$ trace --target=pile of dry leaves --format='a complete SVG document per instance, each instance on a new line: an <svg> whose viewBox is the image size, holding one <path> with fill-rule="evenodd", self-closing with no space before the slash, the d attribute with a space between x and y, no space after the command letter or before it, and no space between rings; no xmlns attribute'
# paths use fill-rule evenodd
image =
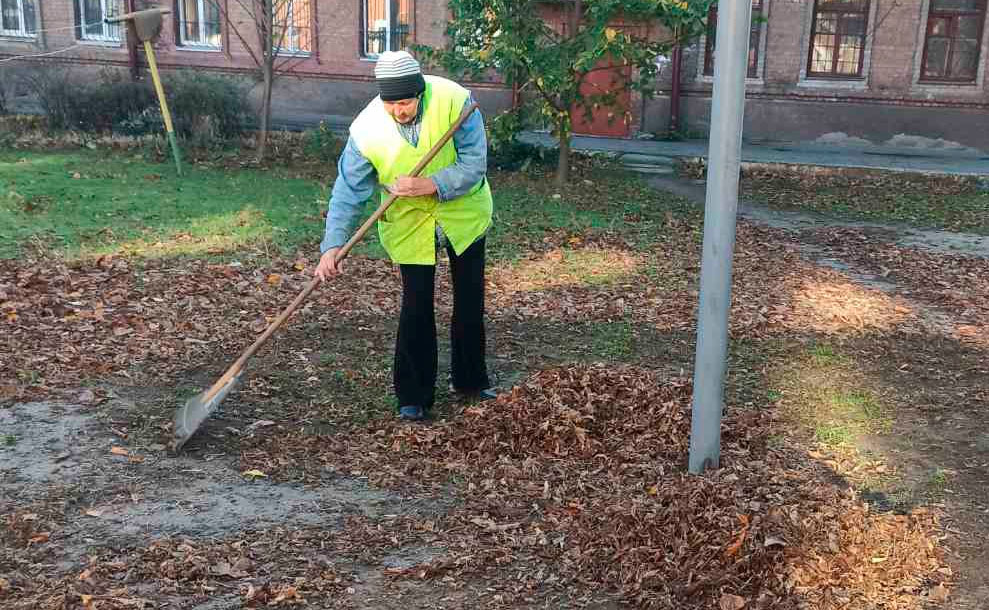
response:
<svg viewBox="0 0 989 610"><path fill-rule="evenodd" d="M934 537L936 518L923 510L907 515L874 514L849 491L821 482L821 465L766 444L773 425L763 412L730 412L724 421L721 470L696 477L683 472L689 436L689 381L663 378L651 371L627 366L593 365L542 371L494 402L466 409L460 418L426 427L384 422L330 437L272 438L242 455L242 467L265 467L277 475L334 471L366 476L378 485L423 487L458 492L463 506L440 521L436 530L449 552L447 559L403 572L416 577L483 572L490 579L495 565L510 576L510 590L520 597L546 586L586 586L614 591L647 608L837 607L883 604L887 608L917 608L926 596L944 594L941 552Z"/></svg>

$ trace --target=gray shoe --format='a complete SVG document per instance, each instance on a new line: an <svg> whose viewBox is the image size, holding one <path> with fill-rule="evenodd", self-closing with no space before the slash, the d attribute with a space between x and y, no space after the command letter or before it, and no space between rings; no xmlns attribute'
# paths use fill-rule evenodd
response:
<svg viewBox="0 0 989 610"><path fill-rule="evenodd" d="M461 400L483 402L496 399L498 395L497 391L493 388L488 388L472 391L464 391L456 389L451 383L449 389L451 393Z"/></svg>
<svg viewBox="0 0 989 610"><path fill-rule="evenodd" d="M404 406L399 408L399 418L408 421L420 421L425 419L425 412L423 408L418 406Z"/></svg>
<svg viewBox="0 0 989 610"><path fill-rule="evenodd" d="M497 391L493 388L487 388L479 391L476 396L477 399L482 402L488 401L496 399L498 395Z"/></svg>

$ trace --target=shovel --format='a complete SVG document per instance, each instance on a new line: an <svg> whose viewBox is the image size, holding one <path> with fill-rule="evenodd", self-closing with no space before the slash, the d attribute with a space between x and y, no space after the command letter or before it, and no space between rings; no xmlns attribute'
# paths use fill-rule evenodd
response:
<svg viewBox="0 0 989 610"><path fill-rule="evenodd" d="M294 299L254 342L240 356L208 390L190 399L175 412L172 447L176 452L190 439L202 424L216 409L222 400L234 389L241 379L246 363L312 292L323 281L316 276ZM386 198L378 208L361 226L351 238L336 254L336 264L342 262L356 244L361 241L366 234L398 197L393 194ZM479 105L475 102L465 109L458 119L417 164L409 174L417 177Z"/></svg>

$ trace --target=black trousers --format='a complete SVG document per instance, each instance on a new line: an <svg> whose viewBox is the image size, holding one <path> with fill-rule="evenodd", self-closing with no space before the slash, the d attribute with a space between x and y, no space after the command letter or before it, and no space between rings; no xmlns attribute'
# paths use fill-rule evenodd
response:
<svg viewBox="0 0 989 610"><path fill-rule="evenodd" d="M399 406L419 406L427 409L433 406L437 373L437 335L434 306L435 265L400 265L403 288L403 295L394 361L394 386ZM465 392L475 392L489 387L485 358L484 304L485 238L481 237L458 257L451 246L447 245L454 296L454 303L450 334L451 346L451 379L454 389Z"/></svg>

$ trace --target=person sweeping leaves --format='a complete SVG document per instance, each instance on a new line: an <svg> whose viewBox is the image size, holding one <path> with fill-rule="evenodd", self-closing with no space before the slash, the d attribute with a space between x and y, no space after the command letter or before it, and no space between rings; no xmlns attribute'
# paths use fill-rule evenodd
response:
<svg viewBox="0 0 989 610"><path fill-rule="evenodd" d="M453 124L472 101L470 92L455 82L440 77L423 75L419 64L407 51L381 53L374 71L379 93L351 123L349 137L338 164L338 175L331 192L320 261L314 273L325 280L344 271L334 258L367 200L379 189L399 196L378 223L379 239L392 261L400 266L403 292L393 366L394 388L400 418L417 421L427 417L434 402L437 371L437 336L434 307L435 266L438 249L445 249L449 258L454 301L451 329L451 388L465 397L487 400L495 397L486 369L484 312L485 236L492 222L493 200L486 176L487 144L481 111L475 110L418 178L409 176L410 171Z"/></svg>

